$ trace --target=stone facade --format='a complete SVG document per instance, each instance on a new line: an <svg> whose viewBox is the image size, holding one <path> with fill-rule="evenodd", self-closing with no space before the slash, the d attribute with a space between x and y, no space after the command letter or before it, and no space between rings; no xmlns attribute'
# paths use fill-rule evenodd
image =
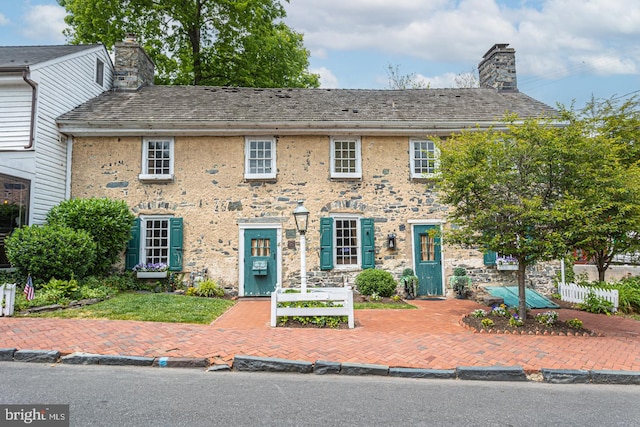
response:
<svg viewBox="0 0 640 427"><path fill-rule="evenodd" d="M168 214L183 218L184 224L183 268L186 273L207 269L209 276L237 291L239 286L239 224L267 222L281 224L282 285L287 288L300 283L299 238L292 213L299 199L310 212L307 236L307 265L309 286L333 286L352 282L360 269L320 271L320 217L338 213L355 214L375 219L375 267L389 271L399 278L404 268L413 268L412 223L416 221L442 222L445 242L448 226L446 222L447 208L439 203L436 189L428 179L411 179L409 168L409 137L361 136L362 180L338 180L329 178L330 138L326 136L280 136L276 143L278 172L275 180L249 181L244 178L244 136L215 137L176 136L174 150L174 178L172 182L152 183L139 180L142 157L142 137L78 137L73 144L72 197L105 197L127 201L135 215ZM477 285L516 284L515 273L495 271L495 267L484 267L481 252L444 245L442 252L445 282L455 267L466 267ZM530 275L531 282L547 288L555 269ZM395 249L388 248L387 237L390 232L397 236Z"/></svg>

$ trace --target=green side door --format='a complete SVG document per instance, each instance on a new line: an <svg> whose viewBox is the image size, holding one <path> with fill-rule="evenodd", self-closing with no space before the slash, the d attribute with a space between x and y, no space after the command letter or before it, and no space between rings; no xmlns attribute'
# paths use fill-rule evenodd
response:
<svg viewBox="0 0 640 427"><path fill-rule="evenodd" d="M413 236L415 273L419 280L419 284L417 292L417 296L439 296L443 295L442 276L441 249L441 239L439 231L439 226L433 225L415 225Z"/></svg>
<svg viewBox="0 0 640 427"><path fill-rule="evenodd" d="M275 289L278 275L277 270L277 234L276 229L245 229L244 234L244 296L270 296Z"/></svg>

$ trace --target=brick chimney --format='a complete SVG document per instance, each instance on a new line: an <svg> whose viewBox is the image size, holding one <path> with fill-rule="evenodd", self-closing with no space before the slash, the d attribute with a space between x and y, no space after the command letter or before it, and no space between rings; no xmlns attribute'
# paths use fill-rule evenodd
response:
<svg viewBox="0 0 640 427"><path fill-rule="evenodd" d="M515 50L512 48L508 48L509 44L495 44L484 56L478 66L480 85L481 88L493 88L499 91L512 92L517 92L516 64L515 63Z"/></svg>
<svg viewBox="0 0 640 427"><path fill-rule="evenodd" d="M133 35L128 35L124 41L115 44L114 87L116 91L134 91L144 86L149 86L153 85L154 79L154 64L142 47L137 42Z"/></svg>

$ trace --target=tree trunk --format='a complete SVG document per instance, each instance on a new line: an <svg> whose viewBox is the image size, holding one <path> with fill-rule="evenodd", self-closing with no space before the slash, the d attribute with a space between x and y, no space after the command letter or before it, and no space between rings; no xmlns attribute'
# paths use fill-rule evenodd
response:
<svg viewBox="0 0 640 427"><path fill-rule="evenodd" d="M517 277L518 281L519 309L518 310L520 319L525 320L527 311L526 300L525 274L526 270L526 265L521 261L523 260L519 260L518 267Z"/></svg>

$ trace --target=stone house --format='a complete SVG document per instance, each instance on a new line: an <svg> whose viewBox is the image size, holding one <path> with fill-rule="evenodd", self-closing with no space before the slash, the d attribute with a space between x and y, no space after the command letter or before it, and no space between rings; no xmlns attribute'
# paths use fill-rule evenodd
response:
<svg viewBox="0 0 640 427"><path fill-rule="evenodd" d="M554 114L554 109L517 91L514 50L497 44L486 53L479 67L482 87L467 89L371 90L333 89L257 89L253 88L152 86L151 77L135 71L151 67L135 42L119 46L128 52L131 64L116 58L116 89L101 95L57 118L59 129L72 140L72 197L106 197L125 200L137 217L126 257L127 269L139 262L166 262L171 270L188 273L203 270L242 296L267 295L279 284L289 288L300 281L300 253L293 213L299 199L310 212L306 254L309 286L329 286L351 281L363 268L384 268L399 277L405 267L414 269L420 280L419 295L443 295L447 293L446 278L457 265L467 267L483 282L515 280L512 272L499 272L494 265L485 265L480 251L456 249L440 243L447 230L447 207L440 204L431 178L437 167L437 151L433 140L469 128L499 127L506 112L513 112L524 118Z"/></svg>
<svg viewBox="0 0 640 427"><path fill-rule="evenodd" d="M28 224L39 224L44 222L47 212L54 206L70 196L71 152L65 136L60 133L55 121L57 117L112 87L113 66L105 47L101 45L65 45L61 46L0 46L0 192L0 268L10 267L4 251L4 238L16 228Z"/></svg>

